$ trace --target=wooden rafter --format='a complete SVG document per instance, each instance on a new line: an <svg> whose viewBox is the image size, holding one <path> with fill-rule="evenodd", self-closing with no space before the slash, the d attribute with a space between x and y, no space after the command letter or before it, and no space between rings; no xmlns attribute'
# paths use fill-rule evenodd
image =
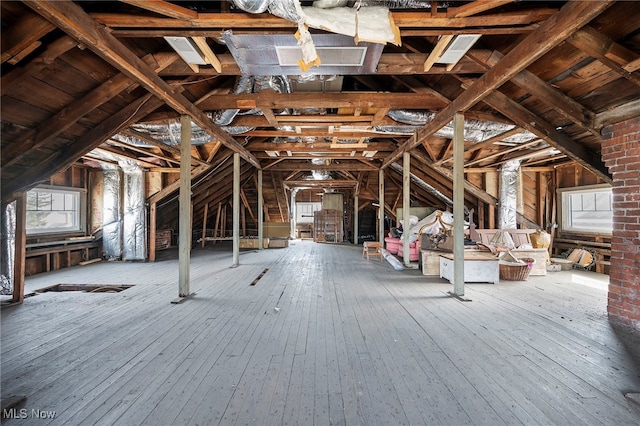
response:
<svg viewBox="0 0 640 426"><path fill-rule="evenodd" d="M634 66L628 67L629 63L634 63L639 59L637 54L617 44L612 40L600 33L592 27L587 26L573 35L568 41L577 48L593 57L612 70L640 87L640 76L632 71ZM629 67L631 71L624 68Z"/></svg>
<svg viewBox="0 0 640 426"><path fill-rule="evenodd" d="M194 11L167 1L159 0L120 0L120 1L169 17L177 19L182 19L186 20L190 19L194 19L198 17L198 13Z"/></svg>
<svg viewBox="0 0 640 426"><path fill-rule="evenodd" d="M383 163L383 167L387 167L405 152L412 149L449 122L455 113L467 110L543 55L566 39L613 3L610 1L603 1L598 3L576 2L570 2L564 5L560 11L543 23L516 46L500 61L477 80L466 90L452 102L435 116L431 122L421 129L410 139L397 148Z"/></svg>
<svg viewBox="0 0 640 426"><path fill-rule="evenodd" d="M122 134L136 138L148 143L164 151L169 152L175 155L180 156L180 149L166 144L159 141L141 132L131 129L126 129L121 132ZM192 157L192 163L195 163L203 165L207 165L210 161L203 161L200 159Z"/></svg>
<svg viewBox="0 0 640 426"><path fill-rule="evenodd" d="M591 111L557 89L548 84L534 74L527 70L523 70L511 79L512 82L524 89L537 98L551 106L563 116L600 139L600 134L592 127L595 114ZM495 52L486 63L487 69L496 65L503 56L500 52Z"/></svg>
<svg viewBox="0 0 640 426"><path fill-rule="evenodd" d="M139 58L118 40L109 33L100 27L77 5L71 2L60 2L41 0L35 0L26 4L34 10L45 17L73 37L84 43L96 54L136 81L172 108L182 114L189 115L196 124L219 139L224 144L239 154L255 167L260 168L260 163L255 157L209 119L207 115L190 102L185 96L176 91L163 80Z"/></svg>
<svg viewBox="0 0 640 426"><path fill-rule="evenodd" d="M7 183L3 182L3 199L7 193L8 195L20 190L27 190L54 174L69 167L80 157L101 144L112 134L116 133L122 128L127 126L162 105L161 101L152 98L152 94L146 94L106 120L99 126L90 131L74 142L72 146L63 152L59 151L29 171L27 175L20 176Z"/></svg>
<svg viewBox="0 0 640 426"><path fill-rule="evenodd" d="M26 49L30 49L31 46L44 36L55 29L55 26L41 17L36 15L31 15L22 20L12 28L12 31L7 32L3 29L1 38L2 46L2 52L0 56L2 63L6 62L17 55L19 55Z"/></svg>
<svg viewBox="0 0 640 426"><path fill-rule="evenodd" d="M17 140L2 150L2 162L5 167L13 164L54 139L63 132L75 124L87 114L115 97L123 91L135 84L124 74L117 74L72 104L64 108L43 123L36 129L28 131ZM169 57L157 64L156 72L170 64L174 59ZM142 60L155 61L152 55L148 55Z"/></svg>

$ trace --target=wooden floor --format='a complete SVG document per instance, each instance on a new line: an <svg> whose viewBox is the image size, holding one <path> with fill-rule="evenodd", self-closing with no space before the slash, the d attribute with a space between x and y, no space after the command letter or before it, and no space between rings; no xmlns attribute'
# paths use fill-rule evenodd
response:
<svg viewBox="0 0 640 426"><path fill-rule="evenodd" d="M219 424L312 425L478 424L639 425L640 405L623 395L640 391L639 346L632 336L611 327L606 316L606 294L595 274L555 273L521 282L466 285L467 303L446 295L453 288L446 280L424 278L418 270L396 271L385 261L362 259L360 247L296 241L288 248L241 253L239 267L231 268L231 251L200 249L192 253L191 288L197 295L182 304L170 304L177 296L178 260L169 258L154 263L100 263L38 275L27 280L27 292L54 284L135 284L122 293L46 293L27 298L23 305L2 309L2 399L25 394L24 413L34 424L207 425ZM55 411L55 418L34 420L34 410ZM8 419L4 423L26 425L25 420Z"/></svg>

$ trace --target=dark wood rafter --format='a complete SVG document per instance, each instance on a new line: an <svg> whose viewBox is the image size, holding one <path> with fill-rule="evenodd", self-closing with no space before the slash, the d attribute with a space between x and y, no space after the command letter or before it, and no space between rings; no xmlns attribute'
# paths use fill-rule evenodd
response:
<svg viewBox="0 0 640 426"><path fill-rule="evenodd" d="M640 76L633 71L640 69L640 55L619 45L590 26L586 27L572 35L567 41L587 54L593 57L622 77L639 86L640 86Z"/></svg>
<svg viewBox="0 0 640 426"><path fill-rule="evenodd" d="M85 44L98 55L130 77L178 112L190 116L195 123L204 129L256 167L260 169L260 163L253 155L211 121L206 115L179 92L170 86L148 67L141 59L136 56L119 41L103 28L99 27L80 7L71 2L51 2L43 0L37 0L26 4L32 9L57 25L79 41Z"/></svg>
<svg viewBox="0 0 640 426"><path fill-rule="evenodd" d="M118 74L78 100L65 108L35 129L28 131L17 140L2 150L2 164L8 167L51 141L87 114L112 99L123 91L137 84L133 83L126 74ZM170 64L176 58L170 57L158 62L155 71L159 71ZM142 61L155 62L153 55L148 55Z"/></svg>
<svg viewBox="0 0 640 426"><path fill-rule="evenodd" d="M29 171L28 176L20 176L3 185L3 195L26 190L45 180L53 174L69 167L79 158L86 153L102 144L108 137L128 125L135 122L137 118L142 116L159 107L162 102L152 98L151 93L142 97L111 117L76 141L72 147L64 152L57 152L48 159Z"/></svg>
<svg viewBox="0 0 640 426"><path fill-rule="evenodd" d="M479 78L466 90L446 107L436 115L432 121L421 129L409 140L396 149L383 163L383 169L401 156L403 152L411 150L450 121L455 113L467 110L554 47L561 43L571 35L612 4L612 1L602 1L594 5L583 2L571 2L564 5L560 11L541 24L539 28L527 36L495 65Z"/></svg>

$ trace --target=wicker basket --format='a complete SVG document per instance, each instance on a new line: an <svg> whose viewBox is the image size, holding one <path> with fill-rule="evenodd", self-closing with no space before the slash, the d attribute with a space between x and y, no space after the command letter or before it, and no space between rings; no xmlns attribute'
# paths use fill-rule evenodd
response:
<svg viewBox="0 0 640 426"><path fill-rule="evenodd" d="M524 264L520 263L503 261L499 261L499 276L501 280L516 281L526 281L532 268L535 263L535 259L531 258L521 258Z"/></svg>

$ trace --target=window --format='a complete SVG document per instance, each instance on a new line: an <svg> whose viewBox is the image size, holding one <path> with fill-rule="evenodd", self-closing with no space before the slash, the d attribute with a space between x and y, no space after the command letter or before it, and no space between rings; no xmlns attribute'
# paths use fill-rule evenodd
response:
<svg viewBox="0 0 640 426"><path fill-rule="evenodd" d="M53 187L38 187L27 192L26 230L28 235L36 234L70 232L77 232L83 230L83 222L82 207L84 204L84 191L80 189Z"/></svg>
<svg viewBox="0 0 640 426"><path fill-rule="evenodd" d="M296 223L314 223L314 212L320 210L321 210L322 206L320 202L296 202Z"/></svg>
<svg viewBox="0 0 640 426"><path fill-rule="evenodd" d="M612 230L613 215L611 186L594 186L574 188L559 190L561 195L562 219L561 223L563 231L575 232L598 233L610 234Z"/></svg>

